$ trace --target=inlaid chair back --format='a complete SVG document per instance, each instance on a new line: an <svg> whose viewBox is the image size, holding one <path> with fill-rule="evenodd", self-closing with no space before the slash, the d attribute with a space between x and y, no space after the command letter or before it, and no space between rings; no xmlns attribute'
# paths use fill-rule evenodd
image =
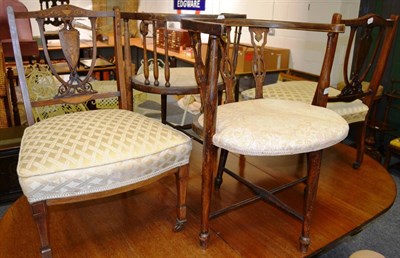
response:
<svg viewBox="0 0 400 258"><path fill-rule="evenodd" d="M350 107L354 110L363 110L352 116L351 120L347 119L350 123L355 123L357 131L355 140L357 149L356 156L356 160L353 165L354 168L359 168L362 163L365 150L365 141L368 124L373 115L372 113L374 101L381 96L383 92L382 79L386 70L397 28L400 16L396 15L392 15L389 20L375 14L368 14L359 18L342 20L346 27L350 31L346 51L343 69L344 86L340 93L336 96L329 97L329 102L336 102L331 105L341 105L337 102L351 102ZM364 105L360 104L354 108L357 99L361 100ZM346 107L346 103L340 106Z"/></svg>
<svg viewBox="0 0 400 258"><path fill-rule="evenodd" d="M395 36L399 16L393 15L389 20L375 14L368 14L355 19L343 19L342 21L346 26L349 31L349 36L347 44L343 69L344 86L339 95L335 97L331 97L328 101L351 101L357 98L362 99L367 106L371 107L373 100L377 93L389 58ZM368 87L363 90L363 83L367 83Z"/></svg>
<svg viewBox="0 0 400 258"><path fill-rule="evenodd" d="M121 51L116 51L122 48L121 38L116 40L114 46L116 61L115 80L110 82L110 87L99 90L95 87L100 83L92 81L95 68L98 47L96 39L96 17L112 16L114 12L101 12L87 11L70 5L68 6L59 6L41 11L24 13L25 18L36 19L39 26L41 44L45 58L46 65L37 64L30 67L23 67L23 63L19 62L21 54L17 51L15 54L16 63L18 71L18 76L24 102L28 124L32 125L35 121L31 107L37 107L55 105L85 103L99 99L115 97L119 98L119 105L121 109L131 110L132 108L127 100L130 92L126 90L123 66L123 59ZM45 34L43 25L47 17L57 17L63 22L63 26L58 32L60 39L60 51L65 61L59 63L59 57L55 60L52 59L55 53L50 53L49 47L46 43ZM91 65L86 69L82 70L81 58L81 38L79 30L74 27L76 19L84 19L83 16L90 17L85 19L91 24L91 43L93 52L91 59ZM47 87L38 88L28 88L33 84L28 85L28 79L39 84L42 79L42 85ZM116 36L121 34L120 27L116 26L114 32ZM14 41L14 47L19 50L19 41ZM22 13L16 13L15 19L22 18ZM11 33L16 36L17 30L11 28ZM29 96L29 91L36 93L35 96ZM41 97L38 91L44 93ZM45 94L46 89L49 94ZM49 87L54 89L48 90Z"/></svg>
<svg viewBox="0 0 400 258"><path fill-rule="evenodd" d="M33 216L39 230L42 257L51 257L50 242L55 240L48 236L48 229L55 230L47 221L47 206L100 198L128 191L151 183L166 175L175 174L177 185L177 220L175 226L176 231L182 229L186 219L186 208L185 203L189 156L191 151L191 138L159 122L132 111L132 95L125 83L120 13L118 7L111 11L97 11L87 10L71 5L62 5L41 11L23 12L14 12L12 8L7 9L17 69L29 126L25 129L21 144L17 172L22 190L32 208ZM94 71L97 51L96 32L96 20L101 17L113 19L115 43L114 49L115 61L114 81L96 81L92 77ZM25 67L23 63L16 21L22 18L34 19L39 23L40 35L46 64L36 64ZM57 18L64 24L59 27L60 51L65 61L54 61L47 45L42 23L49 18ZM92 58L89 67L81 68L80 63L81 40L80 33L74 26L77 19L81 22L86 19L91 29ZM100 101L101 107L108 98L117 103L110 108L98 108L94 110L87 107L93 102ZM40 110L49 105L55 107L42 116ZM67 69L67 75L61 75L60 68Z"/></svg>
<svg viewBox="0 0 400 258"><path fill-rule="evenodd" d="M398 16L392 15L390 19L385 19L375 14L370 14L354 19L343 19L342 21L346 26L348 33L340 37L343 41L345 48L344 60L339 60L338 64L343 65L342 69L343 73L343 81L338 83L338 85L330 88L327 107L341 115L344 119L356 129L355 137L356 149L356 156L353 164L353 168L358 168L361 166L365 149L365 141L367 126L373 116L374 104L377 99L379 99L383 91L382 80L389 58L398 24ZM263 86L263 94L265 98L290 99L310 103L312 102L314 91L317 85L314 81L318 81L319 76L296 70L290 70L288 74L284 74L286 82L279 81L275 84ZM245 99L256 98L254 89L242 91L241 96Z"/></svg>
<svg viewBox="0 0 400 258"><path fill-rule="evenodd" d="M341 15L335 13L330 24L308 23L243 19L208 20L194 19L182 20L182 27L191 31L196 62L196 75L200 77L204 100L204 114L197 119L203 130L202 198L202 210L200 240L203 247L207 246L209 235L209 219L221 215L226 212L260 199L270 202L296 218L302 220L302 231L300 237L301 252L307 252L310 241L310 230L312 210L315 201L321 164L322 150L342 141L348 134L348 124L341 116L325 107L328 99L327 89L330 85L330 77L339 33L344 32L344 25L340 23ZM265 75L263 52L267 42L268 33L273 27L276 31L285 30L295 30L302 33L318 33L326 35L326 46L321 54L319 82L314 95L313 105L294 101L263 98L262 87ZM212 176L216 169L217 157L217 148L242 155L269 156L275 156L301 154L307 154L306 175L302 178L293 178L293 182L287 183L274 189L265 189L249 181L244 174L240 174L225 170L230 175L250 188L257 196L218 211L210 212L212 192ZM254 53L252 64L253 77L256 83L256 99L237 102L229 102L223 105L217 105L217 85L219 73L223 77L226 85L234 85L236 79L234 75L234 59L237 54L231 55L229 50L231 42L235 42L231 48L235 50L236 39L229 36L232 27L239 27L249 31ZM276 193L293 186L299 183L305 183L304 198L304 211L297 212L277 197ZM198 53L201 40L200 33L209 34L209 63L205 64Z"/></svg>
<svg viewBox="0 0 400 258"><path fill-rule="evenodd" d="M180 28L180 22L182 18L217 18L218 15L175 14L157 13L126 13L122 12L121 15L124 21L125 49L126 56L125 60L126 64L131 63L131 50L128 46L130 41L129 23L136 20L140 28L141 46L143 50L143 56L140 57L141 61L136 75L132 74L130 66L126 65L127 83L132 85L133 89L143 92L152 93L161 95L161 121L174 127L186 129L191 127L191 123L187 124L183 121L180 125L171 123L167 121L167 95L191 95L199 93L198 83L194 75L194 70L191 65L184 67L177 67L177 55L183 56L185 48L190 48L190 39L188 33ZM236 17L245 17L245 15L227 14L223 14L223 16ZM194 62L193 58L187 55L187 63ZM221 91L223 90L223 83L221 79L219 86ZM173 23L173 27L169 26Z"/></svg>

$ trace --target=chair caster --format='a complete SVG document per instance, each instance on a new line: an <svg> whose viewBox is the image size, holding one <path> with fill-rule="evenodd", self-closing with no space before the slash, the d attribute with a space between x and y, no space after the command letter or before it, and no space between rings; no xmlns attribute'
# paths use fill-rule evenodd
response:
<svg viewBox="0 0 400 258"><path fill-rule="evenodd" d="M179 232L183 230L187 220L181 220L177 219L173 229L174 232Z"/></svg>
<svg viewBox="0 0 400 258"><path fill-rule="evenodd" d="M209 233L207 232L203 233L200 233L199 236L200 244L201 248L205 250L206 248L207 250L209 239Z"/></svg>
<svg viewBox="0 0 400 258"><path fill-rule="evenodd" d="M300 249L303 254L306 253L307 253L309 245L310 245L311 241L309 237L305 237L301 236L299 240L300 240Z"/></svg>
<svg viewBox="0 0 400 258"><path fill-rule="evenodd" d="M215 190L219 190L221 186L223 181L222 178L220 178L216 177L214 181L214 188Z"/></svg>
<svg viewBox="0 0 400 258"><path fill-rule="evenodd" d="M354 162L352 167L354 168L352 169L359 169L361 165L361 163L357 161L355 162Z"/></svg>

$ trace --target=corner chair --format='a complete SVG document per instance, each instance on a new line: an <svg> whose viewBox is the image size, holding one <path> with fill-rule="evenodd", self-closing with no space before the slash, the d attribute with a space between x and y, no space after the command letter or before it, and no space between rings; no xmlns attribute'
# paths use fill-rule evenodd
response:
<svg viewBox="0 0 400 258"><path fill-rule="evenodd" d="M348 123L335 112L325 108L328 98L326 91L330 84L330 76L339 33L344 32L344 25L340 23L342 15L334 14L331 24L308 23L246 19L227 19L219 20L185 19L181 21L183 29L190 29L197 66L195 68L200 83L204 112L197 121L203 134L202 199L201 227L199 236L201 247L206 248L209 243L210 231L210 219L217 217L258 200L263 200L276 206L301 221L301 231L299 241L300 251L306 253L311 242L311 233L312 214L317 192L323 150L341 141L348 135ZM264 68L263 50L267 42L268 32L272 28L279 30L295 30L299 33L319 33L327 36L323 57L319 79L312 104L294 101L263 98L262 85L266 75ZM217 211L211 211L213 184L212 178L217 168L217 156L218 148L242 155L271 156L307 154L307 174L274 189L266 189L250 181L238 173L226 172L232 177L245 185L254 192L255 196ZM233 32L235 27L248 28L255 55L252 61L253 75L256 82L256 99L245 101L235 102L233 94L227 94L227 103L217 106L218 91L217 87L219 73L223 77L227 93L233 93L236 80L234 67L239 41ZM275 194L296 185L304 185L303 210L299 212L280 200ZM209 63L202 62L198 49L201 44L200 32L209 34ZM236 51L229 51L230 47Z"/></svg>
<svg viewBox="0 0 400 258"><path fill-rule="evenodd" d="M126 80L127 85L131 85L133 89L142 92L154 94L159 94L161 98L161 122L181 130L191 129L192 122L187 122L182 119L181 123L174 123L167 120L167 96L175 95L184 96L195 95L200 93L197 79L194 74L194 70L193 66L183 67L177 67L176 62L176 54L183 53L184 48L190 48L191 44L188 33L180 28L180 21L184 18L217 18L218 16L229 17L246 17L245 15L234 14L209 15L154 13L134 13L122 12L121 15L124 25L124 33L125 37L124 41L126 58ZM133 74L131 69L132 57L130 45L130 37L129 24L132 22L138 22L140 30L141 46L143 50L143 58L137 74ZM222 78L219 79L219 91L223 92L224 87ZM185 112L188 108L188 103L181 102Z"/></svg>

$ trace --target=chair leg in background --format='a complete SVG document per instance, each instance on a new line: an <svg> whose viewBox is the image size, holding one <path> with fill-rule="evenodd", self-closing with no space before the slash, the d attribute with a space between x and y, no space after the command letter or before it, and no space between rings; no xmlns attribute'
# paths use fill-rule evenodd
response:
<svg viewBox="0 0 400 258"><path fill-rule="evenodd" d="M356 160L353 165L354 170L355 169L358 169L361 165L362 163L365 150L365 141L367 126L367 120L363 121L365 122L359 122L359 124L357 124L356 147Z"/></svg>
<svg viewBox="0 0 400 258"><path fill-rule="evenodd" d="M189 165L187 164L188 165L181 166L177 172L175 174L176 178L177 194L177 216L176 223L174 227L173 231L177 232L182 230L187 221L186 216L186 211L187 209L186 204L187 188L189 176Z"/></svg>
<svg viewBox="0 0 400 258"><path fill-rule="evenodd" d="M223 180L222 178L226 163L229 152L227 150L223 149L221 149L220 153L220 157L218 167L217 175L215 178L214 186L215 190L217 190L221 187Z"/></svg>

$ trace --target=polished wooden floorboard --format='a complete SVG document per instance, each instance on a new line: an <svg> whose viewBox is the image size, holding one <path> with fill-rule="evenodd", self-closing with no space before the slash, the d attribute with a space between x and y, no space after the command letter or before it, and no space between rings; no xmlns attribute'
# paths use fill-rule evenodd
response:
<svg viewBox="0 0 400 258"><path fill-rule="evenodd" d="M298 250L298 238L302 227L299 221L263 201L259 201L226 214L211 221L211 240L207 250L201 250L197 237L200 229L201 159L201 145L195 142L191 163L188 197L188 222L183 232L173 233L172 228L175 217L175 200L176 194L174 177L168 177L152 185L127 193L100 200L50 207L50 240L55 258L60 257L296 257L313 256L329 249L346 236L354 233L390 208L396 196L396 187L392 178L382 166L367 156L361 169L353 171L351 164L355 155L353 149L340 143L324 152L320 181L311 230L312 241L309 252L303 256ZM22 197L11 206L0 222L0 258L39 257L39 240L26 198ZM297 155L274 158L265 158L247 157L244 169L240 173L250 180L266 187L274 187L280 183L289 181L303 173L305 168L305 158ZM217 209L251 196L252 192L225 174L221 190L213 194L213 209ZM301 210L303 186L297 186L278 195L297 210ZM238 171L238 157L231 154L228 159L228 167Z"/></svg>

